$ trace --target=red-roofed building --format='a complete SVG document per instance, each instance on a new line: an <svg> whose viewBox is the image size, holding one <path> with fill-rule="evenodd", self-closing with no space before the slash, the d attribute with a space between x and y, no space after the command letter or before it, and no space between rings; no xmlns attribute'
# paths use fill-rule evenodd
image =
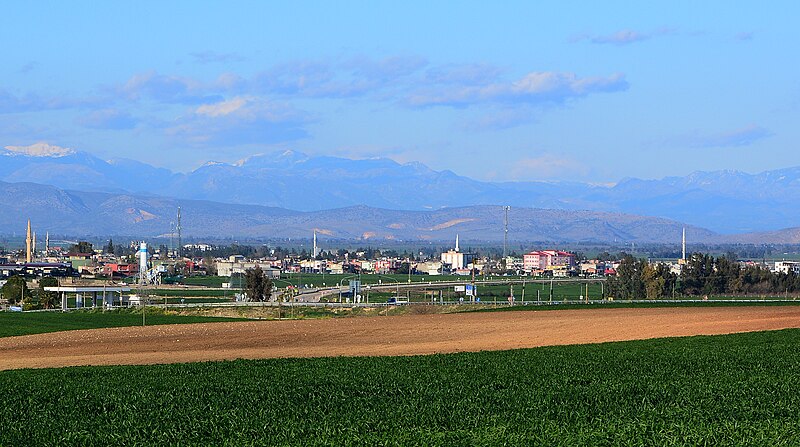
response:
<svg viewBox="0 0 800 447"><path fill-rule="evenodd" d="M107 276L117 275L118 276L135 276L138 272L138 265L134 263L108 263L103 266L102 273Z"/></svg>

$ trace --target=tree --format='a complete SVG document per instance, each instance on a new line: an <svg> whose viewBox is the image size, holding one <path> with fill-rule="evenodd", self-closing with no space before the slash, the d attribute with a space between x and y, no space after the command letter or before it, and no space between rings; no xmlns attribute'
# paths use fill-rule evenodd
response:
<svg viewBox="0 0 800 447"><path fill-rule="evenodd" d="M601 261L616 261L617 257L613 255L606 251L603 251L598 254L596 258L597 259Z"/></svg>
<svg viewBox="0 0 800 447"><path fill-rule="evenodd" d="M115 252L113 241L113 239L109 239L109 241L106 247L105 246L105 251L108 255L109 254L113 255Z"/></svg>
<svg viewBox="0 0 800 447"><path fill-rule="evenodd" d="M409 274L410 268L411 270L411 263L409 262L404 262L396 269L396 274Z"/></svg>
<svg viewBox="0 0 800 447"><path fill-rule="evenodd" d="M2 291L4 298L8 300L10 304L17 304L22 301L26 301L30 299L30 291L24 278L16 275L15 276L11 276L3 286Z"/></svg>
<svg viewBox="0 0 800 447"><path fill-rule="evenodd" d="M675 283L675 276L667 265L662 263L650 264L645 265L642 275L647 299L659 299L670 296Z"/></svg>
<svg viewBox="0 0 800 447"><path fill-rule="evenodd" d="M59 286L59 282L57 278L51 277L44 277L39 282L39 287L37 293L39 304L41 306L45 309L55 308L58 304L58 292L46 291L44 287L55 287Z"/></svg>
<svg viewBox="0 0 800 447"><path fill-rule="evenodd" d="M621 299L640 299L646 295L646 289L643 275L646 264L645 260L637 259L630 255L625 255L617 269L617 275L609 280L608 284L610 296Z"/></svg>
<svg viewBox="0 0 800 447"><path fill-rule="evenodd" d="M256 267L245 271L245 285L244 289L247 296L250 301L267 301L271 299L273 285L272 281L257 264Z"/></svg>
<svg viewBox="0 0 800 447"><path fill-rule="evenodd" d="M89 254L93 253L93 245L86 241L80 241L79 243L71 247L70 252L76 254Z"/></svg>
<svg viewBox="0 0 800 447"><path fill-rule="evenodd" d="M215 259L211 256L207 256L203 258L203 264L206 270L207 275L217 275L218 272Z"/></svg>
<svg viewBox="0 0 800 447"><path fill-rule="evenodd" d="M681 274L683 292L689 295L697 295L703 293L706 288L706 283L713 271L713 258L709 255L698 253L693 253L689 258L686 263Z"/></svg>

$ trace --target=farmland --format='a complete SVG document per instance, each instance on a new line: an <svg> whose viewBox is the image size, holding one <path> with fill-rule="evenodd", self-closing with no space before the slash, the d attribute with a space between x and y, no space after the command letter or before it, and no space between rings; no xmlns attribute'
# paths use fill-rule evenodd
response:
<svg viewBox="0 0 800 447"><path fill-rule="evenodd" d="M654 308L586 308L539 312L475 312L452 314L409 314L393 317L377 316L358 318L329 318L303 320L219 322L208 324L152 326L75 331L33 335L16 339L0 338L0 370L34 367L39 368L88 365L124 365L292 357L318 357L432 354L512 349L609 341L620 341L664 337L725 334L743 332L800 328L800 309L796 306L753 306ZM401 306L415 312L442 306Z"/></svg>
<svg viewBox="0 0 800 447"><path fill-rule="evenodd" d="M146 366L89 367L0 372L0 445L108 444L257 445L424 445L595 445L602 444L649 445L787 445L795 443L800 424L796 411L800 406L800 330L780 331L487 352L405 357L283 359Z"/></svg>
<svg viewBox="0 0 800 447"><path fill-rule="evenodd" d="M418 275L388 274L384 275L376 274L365 274L361 275L345 274L288 273L283 273L280 279L273 280L278 287L294 286L301 285L311 287L334 286L341 284L348 285L346 281L360 279L364 285L369 284L389 284L415 282L468 282L471 277L456 275ZM215 287L221 287L223 283L231 283L233 287L237 287L245 281L239 277L197 276L184 278L180 281L185 285ZM520 280L524 277L498 277L504 279L513 279ZM478 275L477 280L489 279Z"/></svg>

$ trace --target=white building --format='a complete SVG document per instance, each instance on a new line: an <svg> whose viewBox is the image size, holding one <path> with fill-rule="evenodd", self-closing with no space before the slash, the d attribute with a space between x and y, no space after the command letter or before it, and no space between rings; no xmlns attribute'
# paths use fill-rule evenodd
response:
<svg viewBox="0 0 800 447"><path fill-rule="evenodd" d="M455 246L454 250L450 250L441 254L441 263L444 264L449 265L452 270L464 269L471 263L476 256L473 254L460 252L459 245L459 238L457 234L456 237Z"/></svg>
<svg viewBox="0 0 800 447"><path fill-rule="evenodd" d="M800 274L800 262L794 261L776 261L774 268L774 272L778 273L791 274Z"/></svg>
<svg viewBox="0 0 800 447"><path fill-rule="evenodd" d="M225 277L230 277L235 274L243 274L250 269L254 269L257 265L263 270L266 276L275 279L280 278L281 269L274 268L265 263L240 261L236 262L226 261L217 261L215 265L217 269L217 275Z"/></svg>
<svg viewBox="0 0 800 447"><path fill-rule="evenodd" d="M434 261L429 261L416 264L416 271L433 276L441 274L442 262Z"/></svg>

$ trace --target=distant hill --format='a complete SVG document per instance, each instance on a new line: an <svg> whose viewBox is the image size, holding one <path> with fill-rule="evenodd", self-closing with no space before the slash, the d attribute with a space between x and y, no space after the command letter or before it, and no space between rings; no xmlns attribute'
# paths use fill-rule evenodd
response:
<svg viewBox="0 0 800 447"><path fill-rule="evenodd" d="M500 241L503 236L503 214L500 206L478 206L449 208L427 211L401 211L362 206L306 212L254 205L242 205L122 193L99 193L64 190L48 185L0 182L0 234L23 233L26 221L29 217L40 235L47 231L57 234L108 236L121 235L148 237L169 235L178 205L182 207L183 235L198 237L309 238L315 228L321 238L376 240L452 240L457 233L465 240ZM668 219L602 212L522 208L514 207L509 214L509 236L510 240L569 242L679 242L683 224ZM689 226L686 231L693 242L709 242L719 240L720 236L706 229Z"/></svg>
<svg viewBox="0 0 800 447"><path fill-rule="evenodd" d="M418 162L401 164L385 158L356 160L324 156L314 157L291 151L254 156L233 164L211 162L189 173L176 173L131 160L102 160L89 154L47 145L33 147L0 149L0 180L8 182L35 182L70 190L161 195L187 199L239 204L250 204L308 211L364 205L377 208L421 211L480 205L510 205L515 207L597 211L665 217L722 233L763 232L794 226L800 223L800 207L794 206L800 199L800 167L751 174L735 171L698 172L682 177L670 177L657 180L625 179L614 185L604 186L573 182L481 182L446 171L435 171Z"/></svg>
<svg viewBox="0 0 800 447"><path fill-rule="evenodd" d="M734 243L751 244L773 243L776 244L800 244L800 227L794 227L775 231L765 232L747 233L743 234L726 236L726 240Z"/></svg>

